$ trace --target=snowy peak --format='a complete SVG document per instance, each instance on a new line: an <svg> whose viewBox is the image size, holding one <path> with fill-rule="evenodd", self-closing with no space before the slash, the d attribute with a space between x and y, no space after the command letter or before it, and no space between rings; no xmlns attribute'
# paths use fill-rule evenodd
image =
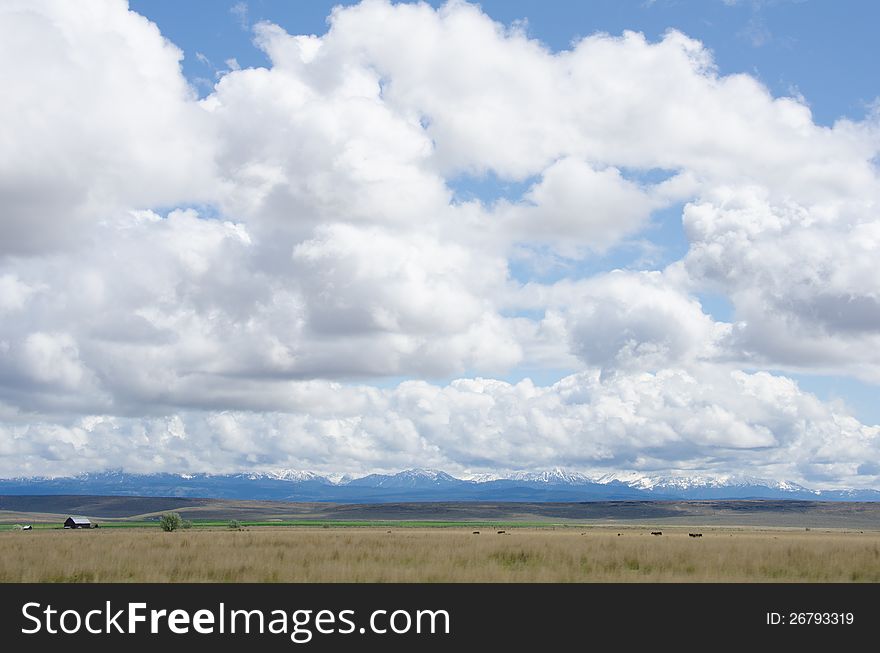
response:
<svg viewBox="0 0 880 653"><path fill-rule="evenodd" d="M640 474L636 472L615 472L601 475L594 478L594 482L598 484L607 485L613 483L620 483L633 488L648 490L655 486L655 481L651 477Z"/></svg>
<svg viewBox="0 0 880 653"><path fill-rule="evenodd" d="M508 477L501 474L495 473L472 473L464 476L462 479L472 483L485 483L504 479Z"/></svg>
<svg viewBox="0 0 880 653"><path fill-rule="evenodd" d="M404 479L410 479L422 481L441 482L457 481L460 480L440 470L425 469L421 468L413 468L415 469L405 470L394 475L394 477Z"/></svg>
<svg viewBox="0 0 880 653"><path fill-rule="evenodd" d="M595 482L583 474L575 472L570 472L557 467L551 470L536 472L515 472L499 480L507 480L522 481L552 485L580 485Z"/></svg>
<svg viewBox="0 0 880 653"><path fill-rule="evenodd" d="M594 479L595 483L606 484L616 482L624 484L632 488L653 491L682 491L713 490L744 488L765 488L781 492L806 493L817 493L796 483L789 481L774 481L755 477L730 475L708 476L676 476L646 475L635 472L616 472L599 476Z"/></svg>
<svg viewBox="0 0 880 653"><path fill-rule="evenodd" d="M306 482L319 482L330 483L329 479L310 471L302 471L287 469L281 469L254 475L255 478L265 478L299 483Z"/></svg>
<svg viewBox="0 0 880 653"><path fill-rule="evenodd" d="M391 488L404 488L416 489L446 487L468 483L456 478L442 471L418 468L403 471L393 475L373 474L348 481L347 485L356 487Z"/></svg>

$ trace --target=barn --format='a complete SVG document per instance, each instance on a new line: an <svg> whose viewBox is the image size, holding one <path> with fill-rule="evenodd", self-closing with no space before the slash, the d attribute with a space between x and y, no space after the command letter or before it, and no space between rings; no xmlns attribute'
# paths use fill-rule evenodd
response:
<svg viewBox="0 0 880 653"><path fill-rule="evenodd" d="M79 516L70 516L65 520L64 524L64 528L92 528L93 526L91 522L88 518Z"/></svg>

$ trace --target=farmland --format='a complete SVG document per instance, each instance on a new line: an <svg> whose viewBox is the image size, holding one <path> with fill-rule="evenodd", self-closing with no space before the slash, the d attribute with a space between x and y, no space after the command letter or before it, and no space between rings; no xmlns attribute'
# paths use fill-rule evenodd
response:
<svg viewBox="0 0 880 653"><path fill-rule="evenodd" d="M204 527L164 534L156 527L73 531L46 528L28 532L10 531L0 533L0 581L7 582L674 582L876 582L880 581L880 532L731 529L703 529L701 538L689 538L689 528L671 528L658 537L641 528L522 527L499 532L473 528L379 528L251 527L243 531Z"/></svg>
<svg viewBox="0 0 880 653"><path fill-rule="evenodd" d="M357 505L141 497L36 496L0 498L0 582L765 582L880 582L880 503L790 501L616 502L534 504L520 503L424 503ZM175 510L193 527L165 534L158 526L160 514ZM63 530L60 525L68 514L86 515L102 527L95 530ZM226 526L236 519L235 530Z"/></svg>
<svg viewBox="0 0 880 653"><path fill-rule="evenodd" d="M604 501L573 503L471 502L428 502L361 504L303 503L272 501L74 495L44 496L0 496L0 525L21 522L43 523L57 526L69 515L83 515L95 519L104 526L139 522L143 525L156 522L163 512L175 511L196 524L218 525L233 519L250 523L304 525L364 524L385 525L398 523L414 525L467 524L531 524L610 525L621 524L655 526L671 525L815 528L880 530L880 502L840 502L757 500L671 501Z"/></svg>

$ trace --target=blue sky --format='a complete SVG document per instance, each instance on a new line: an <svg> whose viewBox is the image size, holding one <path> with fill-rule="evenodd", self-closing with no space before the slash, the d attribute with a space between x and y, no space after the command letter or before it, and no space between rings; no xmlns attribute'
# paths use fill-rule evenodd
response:
<svg viewBox="0 0 880 653"><path fill-rule="evenodd" d="M880 487L880 425L880 168L878 3L777 0L488 1L414 5L375 0L340 5L330 2L115 0L91 3L12 0L0 4L0 74L8 82L0 122L0 476L117 469L192 473L290 469L356 474L432 466L457 474L566 467L589 474L742 475L791 480L812 487Z"/></svg>
<svg viewBox="0 0 880 653"><path fill-rule="evenodd" d="M776 95L802 94L807 100L817 123L829 125L841 117L862 118L876 97L876 62L880 57L880 44L876 38L876 27L880 19L880 5L870 0L850 0L844 3L816 0L592 0L585 2L526 0L489 0L479 3L492 18L506 24L526 20L528 34L558 51L570 48L572 40L600 31L618 35L625 30L640 31L654 41L672 27L704 42L712 51L721 74L746 72L759 78ZM132 0L129 6L156 23L167 37L185 51L184 71L189 80L210 79L212 71L195 57L200 51L222 70L228 58L236 58L242 67L267 65L266 56L252 45L248 26L263 19L279 24L292 34L325 34L328 16L334 6L356 3L315 0L296 2L253 0L245 3L210 0ZM205 85L195 84L201 94L210 91ZM234 6L247 7L245 12L232 10ZM432 0L429 4L439 7L444 3Z"/></svg>

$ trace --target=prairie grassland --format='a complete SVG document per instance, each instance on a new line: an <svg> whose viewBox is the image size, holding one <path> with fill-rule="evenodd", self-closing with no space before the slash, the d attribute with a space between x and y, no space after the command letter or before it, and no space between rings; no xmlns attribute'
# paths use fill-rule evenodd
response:
<svg viewBox="0 0 880 653"><path fill-rule="evenodd" d="M470 529L411 529L387 531L376 529L289 529L257 528L246 531L198 530L166 533L151 529L9 532L0 533L0 581L7 582L658 582L880 582L880 533L787 531L703 530L703 538L689 538L687 530L666 531L658 538L639 528L619 531L562 529L557 530L517 529L502 535L486 530L475 536Z"/></svg>

